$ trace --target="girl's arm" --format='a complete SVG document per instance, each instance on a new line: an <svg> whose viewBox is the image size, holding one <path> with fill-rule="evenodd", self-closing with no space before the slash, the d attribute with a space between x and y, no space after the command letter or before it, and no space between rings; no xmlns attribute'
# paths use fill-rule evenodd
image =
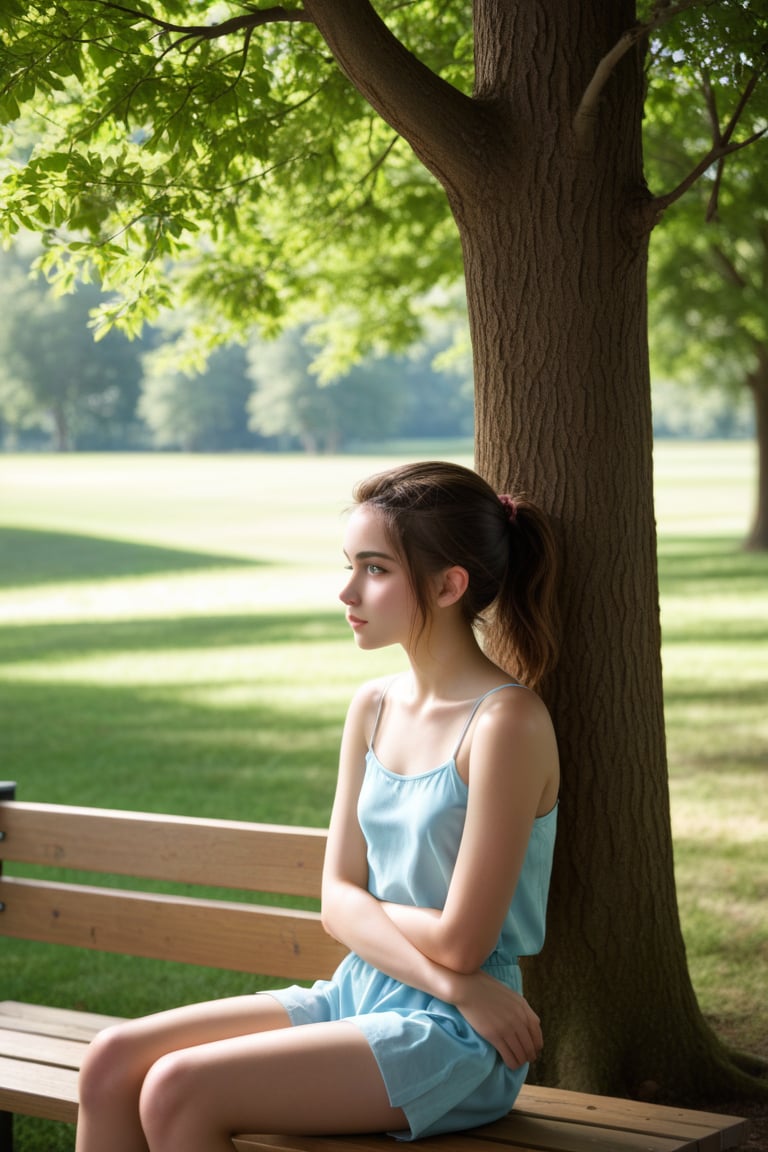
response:
<svg viewBox="0 0 768 1152"><path fill-rule="evenodd" d="M366 733L381 689L371 684L361 689L351 704L342 739L338 784L329 829L322 883L322 921L328 932L372 965L396 980L458 1007L469 1023L497 1049L507 1064L514 1068L537 1057L542 1043L539 1021L523 997L482 972L463 973L429 956L403 933L381 903L367 891L368 873L366 846L357 817L357 803L363 776L367 744Z"/></svg>
<svg viewBox="0 0 768 1152"><path fill-rule="evenodd" d="M370 963L394 978L444 1000L452 1001L454 994L454 974L438 962L428 957L400 931L378 900L369 893L366 845L357 816L357 804L363 777L367 743L366 734L380 691L379 685L371 684L363 687L352 701L343 732L337 788L329 828L322 882L322 923L330 934Z"/></svg>
<svg viewBox="0 0 768 1152"><path fill-rule="evenodd" d="M387 904L383 907L398 929L421 951L436 962L462 974L476 971L495 947L521 871L535 817L554 805L559 779L557 749L549 715L541 700L531 692L517 690L497 695L480 711L469 746L469 794L465 827L445 906L442 911Z"/></svg>

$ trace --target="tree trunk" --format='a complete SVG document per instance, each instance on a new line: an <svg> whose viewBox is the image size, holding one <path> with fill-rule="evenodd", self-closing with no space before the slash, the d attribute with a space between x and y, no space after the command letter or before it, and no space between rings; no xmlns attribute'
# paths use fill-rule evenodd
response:
<svg viewBox="0 0 768 1152"><path fill-rule="evenodd" d="M751 550L768 551L768 348L764 344L758 351L758 364L748 381L754 400L755 421L758 462L757 470L756 503L752 525L746 541L746 547Z"/></svg>
<svg viewBox="0 0 768 1152"><path fill-rule="evenodd" d="M69 429L69 424L65 407L64 402L55 399L52 403L51 412L53 418L54 430L54 438L55 450L58 452L67 452L71 449Z"/></svg>
<svg viewBox="0 0 768 1152"><path fill-rule="evenodd" d="M647 341L646 268L649 227L641 157L642 62L638 55L624 61L605 92L592 153L580 148L571 128L574 98L587 84L579 61L594 63L594 45L610 46L632 22L632 4L591 5L594 25L583 18L577 36L570 5L506 5L494 1L475 4L479 95L510 107L506 137L473 183L448 192L463 244L476 377L476 465L498 490L523 490L541 503L556 519L562 552L562 656L546 693L555 721L563 767L559 832L545 952L526 969L527 988L549 1038L535 1072L538 1080L582 1090L689 1100L750 1089L701 1018L689 978L676 901L665 748L652 465L652 429ZM525 73L525 83L508 90L506 78ZM503 658L503 638L496 638L495 650Z"/></svg>

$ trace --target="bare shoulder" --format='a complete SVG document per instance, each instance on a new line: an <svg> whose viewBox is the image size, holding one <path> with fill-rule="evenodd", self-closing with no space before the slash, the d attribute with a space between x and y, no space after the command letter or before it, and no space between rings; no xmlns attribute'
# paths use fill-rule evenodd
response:
<svg viewBox="0 0 768 1152"><path fill-rule="evenodd" d="M478 728L482 727L490 731L500 731L504 733L524 730L532 734L537 733L554 736L552 721L548 710L542 699L530 689L521 684L509 683L500 686L483 701L478 713Z"/></svg>
<svg viewBox="0 0 768 1152"><path fill-rule="evenodd" d="M350 703L347 714L347 726L364 733L369 737L374 725L376 714L383 694L392 681L392 677L382 677L364 682L356 691Z"/></svg>
<svg viewBox="0 0 768 1152"><path fill-rule="evenodd" d="M555 801L559 787L559 757L554 729L548 709L540 697L526 687L511 687L494 693L484 701L479 709L469 751L472 767L470 775L479 768L483 775L510 777L509 768L511 763L518 769L511 776L520 778L520 772L539 793L538 814L547 811Z"/></svg>

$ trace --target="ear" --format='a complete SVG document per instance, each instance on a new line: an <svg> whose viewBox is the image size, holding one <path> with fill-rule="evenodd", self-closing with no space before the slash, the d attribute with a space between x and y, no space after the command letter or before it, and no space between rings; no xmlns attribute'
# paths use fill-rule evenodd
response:
<svg viewBox="0 0 768 1152"><path fill-rule="evenodd" d="M447 607L460 601L468 587L469 579L466 569L455 564L442 572L437 579L437 604L441 607Z"/></svg>

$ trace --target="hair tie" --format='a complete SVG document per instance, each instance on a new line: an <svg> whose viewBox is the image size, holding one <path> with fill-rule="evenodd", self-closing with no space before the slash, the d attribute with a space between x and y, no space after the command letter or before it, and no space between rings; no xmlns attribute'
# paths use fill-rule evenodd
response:
<svg viewBox="0 0 768 1152"><path fill-rule="evenodd" d="M505 510L510 524L515 524L518 512L518 503L513 497L507 494L501 494L497 497Z"/></svg>

